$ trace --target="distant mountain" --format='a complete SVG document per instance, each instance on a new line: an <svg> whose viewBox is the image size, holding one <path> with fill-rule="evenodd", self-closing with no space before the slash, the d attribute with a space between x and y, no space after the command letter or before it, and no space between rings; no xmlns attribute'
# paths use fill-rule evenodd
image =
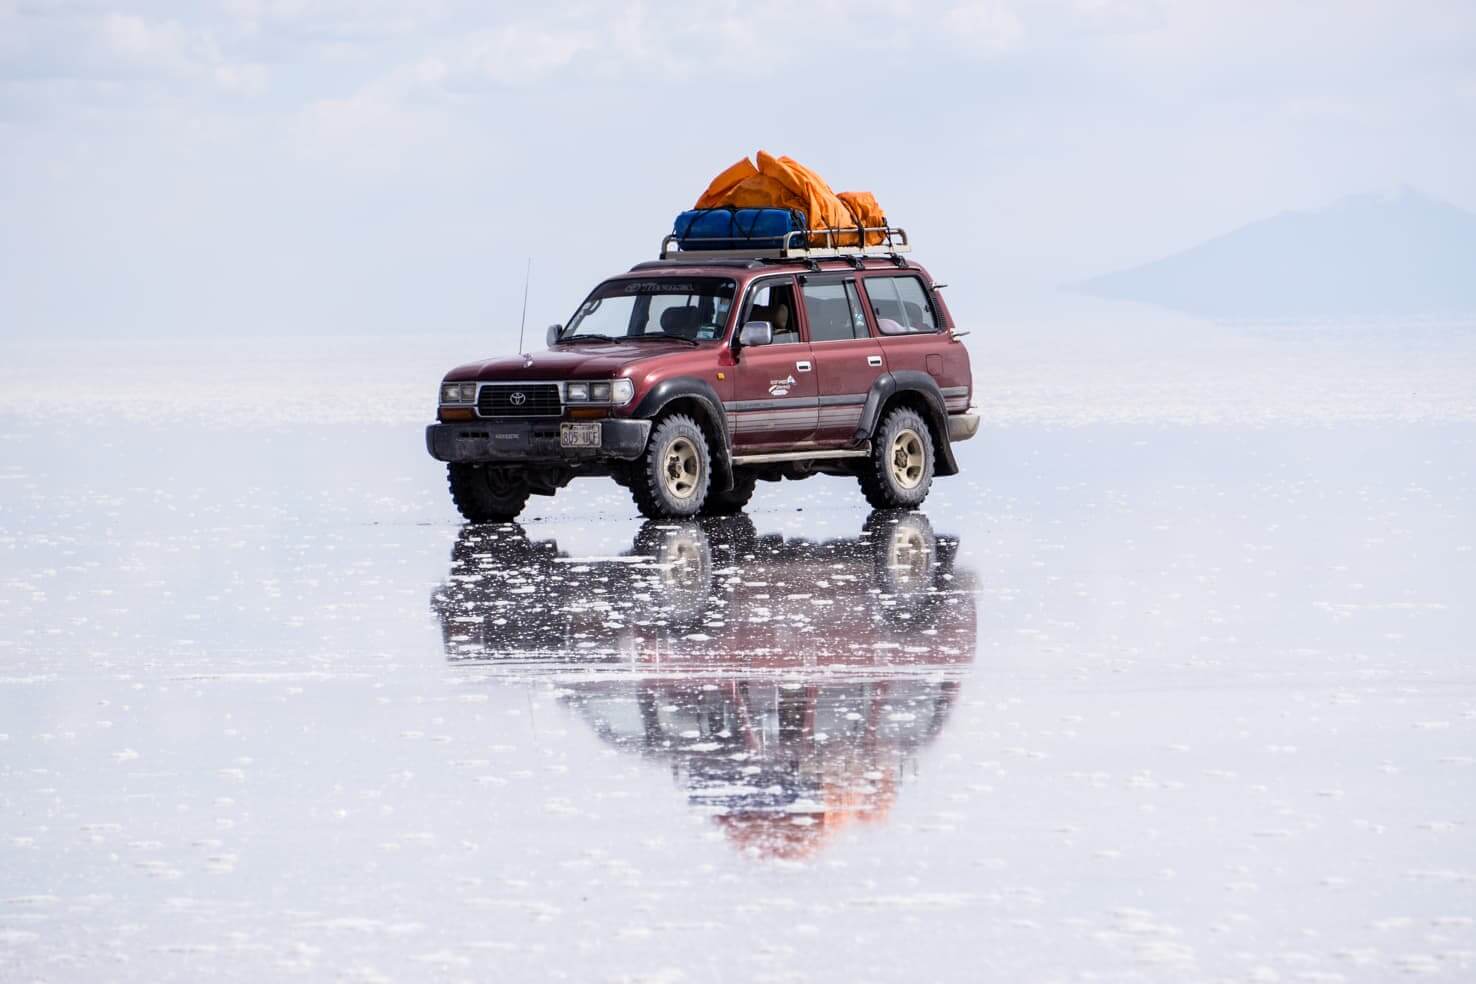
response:
<svg viewBox="0 0 1476 984"><path fill-rule="evenodd" d="M1352 196L1320 210L1281 213L1148 264L1100 276L1076 286L1096 296L1153 303L1211 317L1250 318L1308 318L1419 315L1459 315L1476 313L1476 214L1405 188L1393 193Z"/></svg>

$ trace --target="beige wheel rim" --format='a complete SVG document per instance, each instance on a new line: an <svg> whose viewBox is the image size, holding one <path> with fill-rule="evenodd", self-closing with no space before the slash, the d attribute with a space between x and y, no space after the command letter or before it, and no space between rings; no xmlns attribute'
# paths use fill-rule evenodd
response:
<svg viewBox="0 0 1476 984"><path fill-rule="evenodd" d="M662 559L666 566L664 580L667 587L689 590L699 586L702 573L702 554L700 545L691 536L679 534L670 540L663 551Z"/></svg>
<svg viewBox="0 0 1476 984"><path fill-rule="evenodd" d="M924 447L920 436L913 429L902 429L894 438L891 445L889 460L893 478L899 486L905 489L912 489L917 487L923 479L925 459Z"/></svg>
<svg viewBox="0 0 1476 984"><path fill-rule="evenodd" d="M931 566L931 552L924 536L917 529L905 529L898 527L893 532L887 550L887 565L899 587L905 588L924 579Z"/></svg>
<svg viewBox="0 0 1476 984"><path fill-rule="evenodd" d="M678 437L667 446L664 457L662 472L663 482L668 493L677 499L687 499L692 497L697 490L701 466L697 450L693 442L684 437Z"/></svg>

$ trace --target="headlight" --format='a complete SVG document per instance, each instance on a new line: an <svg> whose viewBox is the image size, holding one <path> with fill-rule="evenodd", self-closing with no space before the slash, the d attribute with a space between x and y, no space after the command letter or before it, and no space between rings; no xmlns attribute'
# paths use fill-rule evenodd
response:
<svg viewBox="0 0 1476 984"><path fill-rule="evenodd" d="M618 406L626 404L633 398L634 386L630 379L571 382L565 383L565 402L570 403L611 404Z"/></svg>
<svg viewBox="0 0 1476 984"><path fill-rule="evenodd" d="M475 401L476 385L473 381L463 383L443 383L440 390L440 404L446 404L471 403Z"/></svg>

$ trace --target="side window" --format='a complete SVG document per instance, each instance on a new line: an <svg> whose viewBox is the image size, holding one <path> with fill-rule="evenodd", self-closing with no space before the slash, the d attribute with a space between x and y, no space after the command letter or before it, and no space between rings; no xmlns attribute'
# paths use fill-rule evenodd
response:
<svg viewBox="0 0 1476 984"><path fill-rule="evenodd" d="M866 279L865 288L881 333L885 335L894 335L937 331L937 320L931 303L920 281L915 276L871 277Z"/></svg>
<svg viewBox="0 0 1476 984"><path fill-rule="evenodd" d="M853 282L806 284L802 291L811 342L819 342L864 337L868 334L864 315Z"/></svg>
<svg viewBox="0 0 1476 984"><path fill-rule="evenodd" d="M739 325L752 321L768 321L773 327L773 344L800 343L794 292L793 284L769 282L759 285L750 294L748 307Z"/></svg>

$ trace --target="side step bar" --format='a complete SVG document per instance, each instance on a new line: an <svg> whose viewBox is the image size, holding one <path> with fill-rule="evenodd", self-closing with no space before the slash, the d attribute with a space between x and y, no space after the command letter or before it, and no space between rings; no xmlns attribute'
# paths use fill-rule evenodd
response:
<svg viewBox="0 0 1476 984"><path fill-rule="evenodd" d="M731 459L733 465L738 466L794 461L850 458L865 457L871 453L869 441L864 447L851 450L817 450L771 453L735 456Z"/></svg>

